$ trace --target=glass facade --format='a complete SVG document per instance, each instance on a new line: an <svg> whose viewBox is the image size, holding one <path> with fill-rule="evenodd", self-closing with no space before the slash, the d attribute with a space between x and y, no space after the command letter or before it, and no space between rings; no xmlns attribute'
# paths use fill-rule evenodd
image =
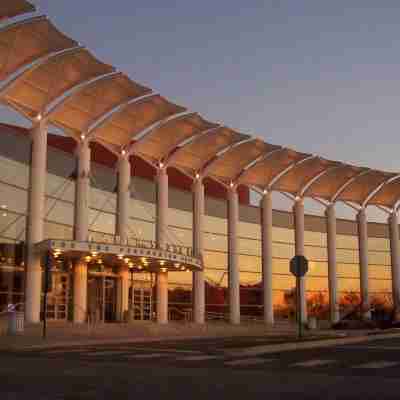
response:
<svg viewBox="0 0 400 400"><path fill-rule="evenodd" d="M29 178L27 160L17 160L8 155L0 155L0 241L2 245L0 257L0 310L9 302L21 302L23 298L23 264L16 254L5 245L25 240L25 228L28 199L27 193ZM73 225L74 182L71 178L74 163L71 156L58 151L49 151L50 163L58 166L50 169L47 178L47 193L44 238L73 239ZM228 274L227 237L227 222L225 216L207 214L204 223L204 252L207 312L226 312ZM241 302L242 314L262 314L261 235L259 222L246 221L246 209L253 214L258 211L250 206L242 206L241 220L239 226ZM90 233L94 241L106 241L114 239L116 201L114 172L103 167L93 165L94 172L92 181L90 211ZM292 227L273 227L273 287L274 303L276 310L284 305L288 295L295 285L295 281L289 272L289 261L294 254L294 232ZM140 178L133 178L133 187L131 196L129 232L131 236L155 241L155 226L154 183ZM306 279L307 296L317 293L328 294L326 232L305 231L305 254L310 262L310 269ZM391 286L390 246L387 238L375 237L369 231L369 280L371 296L390 296ZM356 236L337 234L337 266L339 298L349 292L359 292L358 240ZM170 188L170 200L168 241L173 244L192 245L192 230L191 194ZM192 274L188 272L170 272L169 276L170 304L191 306ZM55 283L62 298L59 302L65 306L65 297L68 292L68 277L58 278ZM62 308L57 311L63 315L67 312ZM68 160L63 169L63 159ZM62 272L68 274L67 266ZM213 198L213 202L222 202Z"/></svg>

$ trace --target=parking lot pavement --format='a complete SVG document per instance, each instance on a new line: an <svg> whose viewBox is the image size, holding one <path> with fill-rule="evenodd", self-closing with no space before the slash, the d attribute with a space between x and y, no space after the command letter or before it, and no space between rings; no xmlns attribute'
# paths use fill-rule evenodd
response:
<svg viewBox="0 0 400 400"><path fill-rule="evenodd" d="M21 352L10 352L2 357L19 358L78 361L88 363L117 363L150 368L154 366L169 366L179 368L224 368L254 370L266 370L272 373L279 371L291 374L302 373L311 373L344 376L349 374L363 376L378 373L384 376L392 377L400 375L400 339L383 340L355 345L345 345L322 349L317 348L278 353L265 353L262 338L259 338L260 350L257 354L257 346L252 342L247 354L246 339L220 339L194 340L183 342L165 342L145 344L131 344L96 346L88 346L73 348L59 348L44 350L33 350ZM235 351L236 348L240 348L239 357Z"/></svg>
<svg viewBox="0 0 400 400"><path fill-rule="evenodd" d="M191 399L237 398L241 396L266 397L273 399L305 399L321 399L360 398L367 399L398 398L398 377L400 373L400 340L383 340L356 345L337 346L325 349L311 349L269 354L263 353L247 356L243 352L240 357L232 357L227 353L237 345L246 351L245 341L209 340L202 339L183 342L164 342L144 344L127 344L100 346L85 346L78 348L60 348L11 352L2 352L0 367L0 397L6 399L86 399L125 398L130 394L143 395L148 399L157 399L161 397L180 398L189 394ZM261 340L260 350L264 348Z"/></svg>

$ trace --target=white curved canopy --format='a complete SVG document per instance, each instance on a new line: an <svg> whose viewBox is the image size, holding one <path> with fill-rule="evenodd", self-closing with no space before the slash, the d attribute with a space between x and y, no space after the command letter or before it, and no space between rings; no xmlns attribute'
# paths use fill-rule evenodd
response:
<svg viewBox="0 0 400 400"><path fill-rule="evenodd" d="M343 201L356 203L361 206L376 205L394 209L400 200L400 178L398 174L358 167L277 146L206 120L196 113L188 113L186 108L171 102L147 87L135 82L122 73L116 73L113 67L98 60L87 50L78 46L77 42L58 31L48 19L42 15L7 25L0 30L0 101L16 110L34 122L39 117L43 117L78 141L82 134L99 143L117 155L124 150L136 155L157 167L161 163L179 170L193 178L197 176L209 177L225 185L245 185L259 191L272 190L329 201ZM2 0L0 7L0 18L9 18L35 9L30 3L22 0Z"/></svg>
<svg viewBox="0 0 400 400"><path fill-rule="evenodd" d="M35 7L31 3L25 0L9 0L7 1L3 0L0 4L0 20L3 20L15 17L16 16L30 12L35 12Z"/></svg>

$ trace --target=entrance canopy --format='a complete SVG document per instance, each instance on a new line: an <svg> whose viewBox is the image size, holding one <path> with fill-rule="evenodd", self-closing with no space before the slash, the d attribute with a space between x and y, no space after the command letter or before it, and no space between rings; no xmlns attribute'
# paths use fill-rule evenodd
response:
<svg viewBox="0 0 400 400"><path fill-rule="evenodd" d="M35 247L36 251L42 253L50 251L55 258L60 258L73 260L77 260L81 259L89 265L94 264L105 264L108 266L127 266L134 272L185 271L199 271L203 269L202 263L200 259L193 256L190 248L182 246L168 245L165 250L156 248L155 242L136 239L129 239L129 244L86 242L48 239L39 243Z"/></svg>
<svg viewBox="0 0 400 400"><path fill-rule="evenodd" d="M77 42L58 31L46 17L35 17L8 25L0 30L0 78L3 84L0 90L0 101L16 110L34 123L43 119L60 128L77 141L88 138L99 143L115 155L127 153L141 158L154 167L173 167L193 179L211 178L226 187L247 186L259 192L278 191L289 194L294 198L310 197L328 203L339 201L354 203L360 207L375 205L392 210L398 208L400 197L400 175L351 165L296 151L269 143L207 120L170 101L97 59L89 50L79 46ZM24 1L2 0L0 15L5 18L33 10L33 6Z"/></svg>

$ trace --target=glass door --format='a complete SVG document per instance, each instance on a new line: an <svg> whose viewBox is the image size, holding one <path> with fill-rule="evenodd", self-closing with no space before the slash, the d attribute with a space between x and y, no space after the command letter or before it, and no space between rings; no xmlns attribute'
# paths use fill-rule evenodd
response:
<svg viewBox="0 0 400 400"><path fill-rule="evenodd" d="M113 277L105 277L104 282L104 318L103 316L105 322L112 322L116 321L117 301L116 303L117 297L117 279Z"/></svg>
<svg viewBox="0 0 400 400"><path fill-rule="evenodd" d="M134 312L134 316L135 320L152 320L152 291L151 287L146 286L135 283L132 287L132 304Z"/></svg>
<svg viewBox="0 0 400 400"><path fill-rule="evenodd" d="M47 301L47 307L46 318L50 320L66 320L68 315L69 282L69 277L68 273L52 272L50 292L49 290Z"/></svg>
<svg viewBox="0 0 400 400"><path fill-rule="evenodd" d="M102 275L90 276L88 280L88 314L91 322L95 323L102 322L111 322L116 320L117 279L114 277L107 276L103 274Z"/></svg>

